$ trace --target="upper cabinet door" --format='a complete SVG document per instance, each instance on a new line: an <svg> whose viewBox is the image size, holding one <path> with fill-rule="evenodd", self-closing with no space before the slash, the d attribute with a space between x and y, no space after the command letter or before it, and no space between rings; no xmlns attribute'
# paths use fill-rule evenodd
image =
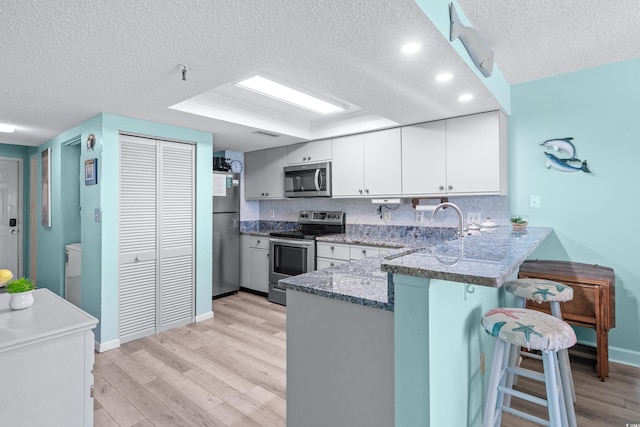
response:
<svg viewBox="0 0 640 427"><path fill-rule="evenodd" d="M363 144L364 138L362 134L349 136L332 139L332 193L333 197L346 197L355 196L359 197L364 195L364 167Z"/></svg>
<svg viewBox="0 0 640 427"><path fill-rule="evenodd" d="M364 134L364 196L370 196L393 195L400 195L402 191L401 178L402 163L401 154L401 128L395 128L393 129L383 130Z"/></svg>
<svg viewBox="0 0 640 427"><path fill-rule="evenodd" d="M287 146L261 150L245 153L245 166L244 170L245 186L245 199L265 199L284 198L284 178L283 171L286 164L287 152Z"/></svg>
<svg viewBox="0 0 640 427"><path fill-rule="evenodd" d="M506 119L499 110L491 112L450 119L446 120L447 168L447 193L452 194L506 194Z"/></svg>
<svg viewBox="0 0 640 427"><path fill-rule="evenodd" d="M330 161L332 157L331 139L325 139L305 143L301 143L293 145L287 147L287 160L288 164L299 164L323 162Z"/></svg>
<svg viewBox="0 0 640 427"><path fill-rule="evenodd" d="M445 120L416 125L402 127L402 194L410 196L435 195L442 195L447 192L446 147Z"/></svg>

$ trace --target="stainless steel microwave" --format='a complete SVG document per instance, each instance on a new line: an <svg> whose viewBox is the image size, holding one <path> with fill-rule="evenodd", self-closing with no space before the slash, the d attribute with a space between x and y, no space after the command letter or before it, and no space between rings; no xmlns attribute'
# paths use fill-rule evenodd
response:
<svg viewBox="0 0 640 427"><path fill-rule="evenodd" d="M322 163L307 164L284 167L284 190L285 197L331 197L331 162L324 162Z"/></svg>

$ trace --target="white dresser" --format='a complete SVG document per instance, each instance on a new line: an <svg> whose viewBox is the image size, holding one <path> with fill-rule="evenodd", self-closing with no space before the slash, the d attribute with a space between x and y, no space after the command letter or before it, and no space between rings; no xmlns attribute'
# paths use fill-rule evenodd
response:
<svg viewBox="0 0 640 427"><path fill-rule="evenodd" d="M39 289L34 292L35 301L32 307L23 310L13 311L9 308L9 294L0 294L0 420L8 425L23 426L93 426L93 391L94 335L92 331L98 320L46 289Z"/></svg>

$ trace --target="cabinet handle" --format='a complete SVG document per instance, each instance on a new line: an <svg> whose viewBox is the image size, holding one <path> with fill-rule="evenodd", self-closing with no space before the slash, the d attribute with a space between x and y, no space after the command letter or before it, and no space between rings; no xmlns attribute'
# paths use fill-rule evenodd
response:
<svg viewBox="0 0 640 427"><path fill-rule="evenodd" d="M358 190L359 194L362 194L363 193L362 189L360 189Z"/></svg>
<svg viewBox="0 0 640 427"><path fill-rule="evenodd" d="M362 253L365 254L366 254L366 250L364 249L362 249Z"/></svg>
<svg viewBox="0 0 640 427"><path fill-rule="evenodd" d="M261 242L261 240L257 240L257 241L258 246Z"/></svg>
<svg viewBox="0 0 640 427"><path fill-rule="evenodd" d="M138 256L136 256L134 262L140 262L140 260Z"/></svg>
<svg viewBox="0 0 640 427"><path fill-rule="evenodd" d="M452 190L453 188L452 184L451 186L450 184L448 187L449 190Z"/></svg>
<svg viewBox="0 0 640 427"><path fill-rule="evenodd" d="M265 193L265 196L268 197L269 195L269 193Z"/></svg>
<svg viewBox="0 0 640 427"><path fill-rule="evenodd" d="M367 189L365 189L365 193L368 194L369 194L369 190Z"/></svg>
<svg viewBox="0 0 640 427"><path fill-rule="evenodd" d="M261 192L261 196L264 197L265 195L264 191L262 194Z"/></svg>
<svg viewBox="0 0 640 427"><path fill-rule="evenodd" d="M439 190L442 190L440 191L444 190L444 186L440 185L442 186L439 186Z"/></svg>
<svg viewBox="0 0 640 427"><path fill-rule="evenodd" d="M332 251L334 251L335 247L333 246L331 246L330 249Z"/></svg>
<svg viewBox="0 0 640 427"><path fill-rule="evenodd" d="M306 159L310 161L311 161L311 157L310 156Z"/></svg>
<svg viewBox="0 0 640 427"><path fill-rule="evenodd" d="M331 268L332 267L335 265L332 261L330 264Z"/></svg>
<svg viewBox="0 0 640 427"><path fill-rule="evenodd" d="M306 161L307 159L307 157L303 157L303 161Z"/></svg>

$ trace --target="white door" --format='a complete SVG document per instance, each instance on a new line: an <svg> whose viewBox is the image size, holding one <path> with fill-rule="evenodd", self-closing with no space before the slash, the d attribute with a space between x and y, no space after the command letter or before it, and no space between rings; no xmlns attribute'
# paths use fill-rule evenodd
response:
<svg viewBox="0 0 640 427"><path fill-rule="evenodd" d="M364 139L362 134L333 138L332 143L332 193L334 197L364 196L364 166L363 143Z"/></svg>
<svg viewBox="0 0 640 427"><path fill-rule="evenodd" d="M193 322L194 313L194 250L195 234L194 223L195 200L194 183L195 179L194 156L194 145L162 141L158 141L159 149L158 199L159 203L157 208L159 280L157 291L158 295L158 315L157 328L158 332Z"/></svg>
<svg viewBox="0 0 640 427"><path fill-rule="evenodd" d="M401 148L401 132L400 128L395 128L375 132L365 133L363 145L364 149L364 188L365 196L374 195L397 195L401 194L402 188L401 177L402 173Z"/></svg>
<svg viewBox="0 0 640 427"><path fill-rule="evenodd" d="M21 236L22 232L21 219L22 209L20 201L22 200L22 182L21 178L22 164L22 160L18 159L0 158L0 269L10 269L16 278L22 276L22 247Z"/></svg>

